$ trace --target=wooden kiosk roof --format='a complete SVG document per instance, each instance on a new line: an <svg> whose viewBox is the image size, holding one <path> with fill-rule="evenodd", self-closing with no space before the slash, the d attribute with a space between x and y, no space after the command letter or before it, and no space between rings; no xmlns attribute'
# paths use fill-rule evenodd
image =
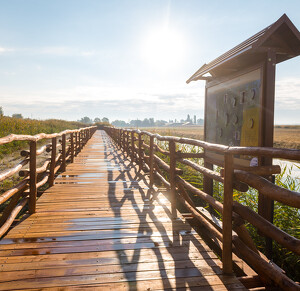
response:
<svg viewBox="0 0 300 291"><path fill-rule="evenodd" d="M246 40L207 64L205 64L189 78L186 82L189 83L192 81L201 80L208 80L212 77L204 77L208 72L213 78L218 77L238 71L244 68L255 64L265 60L267 51L272 49L276 54L276 63L278 63L300 55L300 33L285 13L277 21Z"/></svg>

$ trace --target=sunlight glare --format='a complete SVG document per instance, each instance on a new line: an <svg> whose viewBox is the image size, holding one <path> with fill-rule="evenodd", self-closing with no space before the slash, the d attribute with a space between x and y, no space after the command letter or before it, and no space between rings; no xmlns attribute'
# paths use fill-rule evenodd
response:
<svg viewBox="0 0 300 291"><path fill-rule="evenodd" d="M143 57L149 66L156 70L160 71L165 72L175 69L180 66L183 60L184 56L184 40L182 36L179 32L166 28L158 29L150 33L145 40L144 44L142 49Z"/></svg>

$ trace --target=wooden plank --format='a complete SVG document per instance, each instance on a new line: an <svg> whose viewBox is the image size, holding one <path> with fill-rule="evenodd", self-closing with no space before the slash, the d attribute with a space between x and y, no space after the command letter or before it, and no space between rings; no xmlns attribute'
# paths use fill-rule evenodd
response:
<svg viewBox="0 0 300 291"><path fill-rule="evenodd" d="M104 132L98 131L74 159L74 163L67 166L66 171L55 180L54 186L50 188L38 199L35 213L11 230L0 243L1 276L0 281L0 290L68 289L127 290L156 290L196 288L203 290L245 290L235 276L223 276L221 269L221 262L178 212L176 220L172 220L171 204L162 193L158 193L156 199L150 202L148 197L149 179L138 170L138 166L125 159Z"/></svg>

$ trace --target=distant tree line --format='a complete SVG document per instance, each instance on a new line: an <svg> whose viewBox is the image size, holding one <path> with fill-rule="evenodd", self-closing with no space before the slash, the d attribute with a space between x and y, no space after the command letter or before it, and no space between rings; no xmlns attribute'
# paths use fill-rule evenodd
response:
<svg viewBox="0 0 300 291"><path fill-rule="evenodd" d="M153 118L146 118L142 120L138 119L132 120L128 122L126 122L122 120L116 120L111 123L113 125L117 127L153 127L170 126L191 125L202 125L204 124L204 120L200 118L201 119L197 119L196 114L192 119L189 114L188 114L186 119L182 119L178 120L177 119L171 120L165 121L167 120L156 120Z"/></svg>
<svg viewBox="0 0 300 291"><path fill-rule="evenodd" d="M77 121L80 122L87 124L90 124L102 122L105 123L109 123L109 119L107 117L103 117L102 119L98 117L94 118L94 120L93 120L90 118L86 116Z"/></svg>
<svg viewBox="0 0 300 291"><path fill-rule="evenodd" d="M193 118L188 114L186 119L181 119L167 120L169 121L163 120L156 120L153 118L144 118L143 120L137 119L131 120L128 122L121 120L115 120L110 123L116 127L133 127L137 128L142 127L156 127L169 126L192 125L204 125L204 119L197 119L196 115L193 116ZM97 117L93 119L87 116L86 116L76 121L87 124L100 123L100 122L105 123L109 123L109 119L106 117L101 118ZM22 114L18 113L13 113L12 117L17 119L21 119L23 118ZM0 117L5 115L2 106L0 106Z"/></svg>

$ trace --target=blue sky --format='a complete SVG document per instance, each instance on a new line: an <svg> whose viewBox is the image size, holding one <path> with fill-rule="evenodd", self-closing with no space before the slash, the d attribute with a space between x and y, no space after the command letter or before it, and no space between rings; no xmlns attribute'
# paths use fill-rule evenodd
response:
<svg viewBox="0 0 300 291"><path fill-rule="evenodd" d="M193 82L188 85L184 82L204 63L210 61L275 21L285 12L300 30L300 1L220 1L183 0L174 1L158 0L144 1L114 0L110 1L42 0L0 0L0 103L6 115L21 113L26 117L31 117L40 119L53 118L76 120L84 116L126 120L149 117L167 120L185 118L187 114L203 117L204 93L204 81ZM276 89L275 120L276 124L300 124L300 56L277 66Z"/></svg>

